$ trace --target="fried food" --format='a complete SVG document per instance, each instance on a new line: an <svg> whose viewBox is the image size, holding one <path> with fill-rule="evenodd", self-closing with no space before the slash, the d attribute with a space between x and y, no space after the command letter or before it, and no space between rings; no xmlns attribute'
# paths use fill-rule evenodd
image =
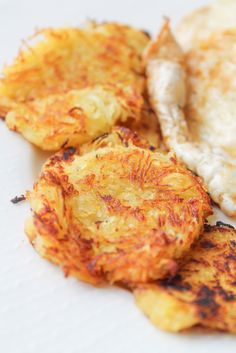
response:
<svg viewBox="0 0 236 353"><path fill-rule="evenodd" d="M236 0L217 0L211 4L202 8L196 10L182 19L178 25L175 33L178 41L185 50L188 50L194 47L197 43L207 39L213 34L224 31L228 29L232 29L236 27Z"/></svg>
<svg viewBox="0 0 236 353"><path fill-rule="evenodd" d="M191 245L198 237L202 229L204 220L211 212L209 199L200 180L178 163L172 154L165 155L156 151L134 133L124 128L116 128L113 134L103 136L80 150L73 148L67 149L53 156L47 161L33 190L27 195L32 209L32 217L26 222L26 232L35 248L40 255L61 266L66 274L75 276L84 281L95 284L106 282L117 282L129 285L163 277L176 272L177 266L176 261L186 253Z"/></svg>
<svg viewBox="0 0 236 353"><path fill-rule="evenodd" d="M137 304L153 323L162 329L173 332L184 330L192 327L198 325L208 328L222 330L236 333L236 230L227 227L207 226L204 232L184 259L184 261L179 271L175 277L150 284L142 285L134 291Z"/></svg>
<svg viewBox="0 0 236 353"><path fill-rule="evenodd" d="M146 53L145 61L148 78L148 86L153 108L158 115L164 140L168 148L173 149L178 157L193 171L203 178L213 200L220 205L221 209L229 216L236 216L236 142L235 138L236 132L235 107L236 97L235 81L236 71L235 50L236 30L218 33L203 41L188 52L184 54L170 31L168 22L166 23L156 41L151 44Z"/></svg>
<svg viewBox="0 0 236 353"><path fill-rule="evenodd" d="M162 139L161 135L160 126L155 114L147 103L147 101L145 101L145 106L142 111L141 117L138 121L133 119L128 121L123 124L133 131L134 131L141 137L147 140L151 146L156 147L154 148L159 148L163 147L162 144Z"/></svg>
<svg viewBox="0 0 236 353"><path fill-rule="evenodd" d="M12 104L47 97L52 94L61 94L69 91L72 89L79 89L96 85L103 85L109 83L119 82L125 86L132 87L137 87L137 91L142 91L144 83L141 66L140 57L149 40L145 33L127 26L113 23L97 24L90 21L85 28L44 29L37 32L32 38L33 42L31 46L29 42L24 50L22 49L12 65L5 67L3 74L5 75L1 81L1 96L9 99ZM8 112L11 107L6 107Z"/></svg>
<svg viewBox="0 0 236 353"><path fill-rule="evenodd" d="M134 131L124 126L115 126L110 133L106 133L100 136L95 139L90 143L84 144L80 147L79 151L79 155L83 155L92 151L98 150L98 149L106 147L112 147L121 146L125 147L134 146L144 149L148 149L151 151L158 151L159 149L150 144L149 141L138 134Z"/></svg>
<svg viewBox="0 0 236 353"><path fill-rule="evenodd" d="M77 146L89 141L102 134L110 131L115 124L125 122L128 117L131 121L135 121L140 113L143 102L142 98L134 99L133 104L129 104L126 99L130 99L129 93L126 97L124 92L121 94L112 87L106 89L101 86L96 86L77 90L72 90L64 94L52 95L46 98L38 99L32 101L26 104L20 103L7 115L6 120L8 127L19 132L29 141L44 150L56 151L62 147L71 146Z"/></svg>
<svg viewBox="0 0 236 353"><path fill-rule="evenodd" d="M117 120L123 121L129 119L139 120L144 102L143 97L143 92L145 88L145 80L141 60L141 55L149 40L148 36L143 32L130 27L113 23L98 24L90 23L85 28L45 29L38 32L32 39L34 43L22 49L12 65L4 68L3 77L0 81L0 115L6 118L6 122L10 129L18 131L28 140L43 149L50 150L56 150L67 141L76 146L110 130ZM83 112L83 104L88 108Z"/></svg>

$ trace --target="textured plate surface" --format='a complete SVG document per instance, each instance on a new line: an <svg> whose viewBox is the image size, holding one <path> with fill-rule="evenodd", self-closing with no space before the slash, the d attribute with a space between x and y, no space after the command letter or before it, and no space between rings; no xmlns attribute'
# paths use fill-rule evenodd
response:
<svg viewBox="0 0 236 353"><path fill-rule="evenodd" d="M0 240L0 351L6 353L107 353L147 353L176 351L181 353L190 352L233 352L236 342L236 337L225 334L194 332L196 333L175 335L162 332L152 326L135 305L133 297L129 292L116 288L97 289L72 279L65 279L59 269L40 258L29 244L23 232L23 224L28 211L28 205L24 202L13 206L9 201L14 195L19 195L31 187L47 155L32 147L18 135L9 131L0 120L0 161L1 165L0 172L1 189L0 216L1 231ZM11 60L18 48L22 39L30 35L35 27L76 25L88 18L103 20L115 20L146 28L154 34L159 31L163 15L171 17L174 23L183 15L207 2L202 0L167 0L163 2L152 0L122 0L115 2L107 0L60 0L23 1L9 0L0 0L0 21L1 25L0 36L0 65ZM236 224L218 212L211 218Z"/></svg>

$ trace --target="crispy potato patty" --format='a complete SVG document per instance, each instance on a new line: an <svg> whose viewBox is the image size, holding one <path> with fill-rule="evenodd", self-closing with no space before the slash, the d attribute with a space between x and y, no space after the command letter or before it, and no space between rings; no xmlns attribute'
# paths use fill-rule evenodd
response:
<svg viewBox="0 0 236 353"><path fill-rule="evenodd" d="M199 239L184 259L184 263L176 276L171 279L164 280L137 288L134 292L136 298L137 304L155 325L165 330L175 332L183 330L191 327L197 325L236 333L236 231L228 227L207 226L204 233Z"/></svg>
<svg viewBox="0 0 236 353"><path fill-rule="evenodd" d="M46 98L38 99L26 104L19 103L12 111L8 113L6 120L8 127L21 133L26 139L44 150L58 150L63 146L77 146L89 141L102 134L110 131L115 124L119 121L121 123L127 120L128 116L133 122L139 115L143 101L141 97L139 99L133 98L133 104L127 103L127 95L123 92L117 91L112 87L96 86L79 90L74 90L70 91L65 94L52 95Z"/></svg>
<svg viewBox="0 0 236 353"><path fill-rule="evenodd" d="M90 148L81 152L72 148L59 153L49 159L45 165L33 191L28 194L33 216L26 224L26 231L37 251L44 257L60 265L66 273L95 284L106 281L128 284L161 278L170 273L173 275L177 270L176 260L183 256L201 232L205 217L211 213L209 199L199 179L179 164L173 155L167 155L151 150L133 133L121 128L117 130L111 135L94 142L97 149ZM114 142L118 136L120 143Z"/></svg>
<svg viewBox="0 0 236 353"><path fill-rule="evenodd" d="M145 79L141 61L141 55L149 40L148 36L143 32L127 26L113 23L98 24L90 23L84 28L45 29L40 31L32 38L33 44L29 43L25 49L21 51L11 66L5 66L3 77L0 81L0 115L6 118L6 122L9 128L19 132L28 140L43 149L50 150L58 150L62 144L67 142L76 146L86 141L110 130L117 120L123 121L129 119L139 120L143 105L143 92L145 88Z"/></svg>
<svg viewBox="0 0 236 353"><path fill-rule="evenodd" d="M162 145L162 140L160 127L158 119L156 115L153 111L152 111L146 99L145 103L144 108L143 107L141 118L138 120L133 119L123 123L122 125L127 127L133 131L134 131L141 137L147 140L150 145L156 148L160 148Z"/></svg>

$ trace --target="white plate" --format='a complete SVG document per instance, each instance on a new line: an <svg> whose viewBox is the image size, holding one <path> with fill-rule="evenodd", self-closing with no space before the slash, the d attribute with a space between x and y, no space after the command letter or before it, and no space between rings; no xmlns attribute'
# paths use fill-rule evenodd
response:
<svg viewBox="0 0 236 353"><path fill-rule="evenodd" d="M231 352L235 350L236 338L226 334L186 334L176 335L164 333L155 328L135 306L132 295L128 292L117 288L97 289L79 282L71 278L65 279L58 268L40 258L29 244L24 234L23 224L30 208L25 202L13 206L9 201L13 196L18 195L31 188L47 155L40 152L16 134L8 131L4 123L0 121L0 199L1 232L0 237L0 352L5 353L122 353L182 352L200 353L209 352ZM161 24L163 15L167 15L175 22L194 7L201 6L205 1L167 0L163 1L137 0L100 1L84 0L42 0L38 1L26 0L0 0L0 64L10 61L20 45L20 41L31 33L35 27L77 25L87 18L102 20L115 20L132 24L150 30L153 34L157 32ZM219 211L217 219L228 221Z"/></svg>

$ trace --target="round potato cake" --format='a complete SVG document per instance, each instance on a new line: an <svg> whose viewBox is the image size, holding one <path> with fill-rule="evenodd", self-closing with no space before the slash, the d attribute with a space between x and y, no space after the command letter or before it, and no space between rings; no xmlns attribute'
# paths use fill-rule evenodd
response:
<svg viewBox="0 0 236 353"><path fill-rule="evenodd" d="M121 123L129 119L132 121L139 120L139 116L143 102L141 97L136 97L132 100L130 95L123 93L114 86L105 87L99 86L95 86L78 90L72 90L64 94L52 95L48 97L34 100L25 104L19 104L11 111L7 115L6 122L9 128L19 132L29 141L44 150L54 151L58 150L63 146L77 146L89 141L104 133L110 132L112 128L117 122Z"/></svg>
<svg viewBox="0 0 236 353"><path fill-rule="evenodd" d="M199 326L236 333L236 256L236 231L232 226L222 224L222 222L217 222L219 226L211 226L207 225L204 232L193 246L184 259L179 271L175 277L152 283L140 286L134 290L137 304L153 323L162 329L173 332L185 330L195 326Z"/></svg>
<svg viewBox="0 0 236 353"><path fill-rule="evenodd" d="M177 269L177 260L183 256L200 234L205 218L212 212L208 196L199 179L177 162L176 158L171 154L165 155L140 143L133 133L121 128L113 133L113 137L108 135L103 142L95 141L95 151L91 148L82 152L73 148L66 149L50 158L46 163L32 192L28 193L32 211L32 216L26 224L26 231L37 251L44 257L60 265L66 273L88 282L95 284L106 282L112 283L116 282L131 286L135 283L144 283L148 280L162 278L169 274L174 274ZM112 142L113 138L119 134L119 143Z"/></svg>
<svg viewBox="0 0 236 353"><path fill-rule="evenodd" d="M73 89L81 89L97 85L102 85L110 83L118 83L122 86L131 87L137 92L142 92L145 85L144 74L141 62L141 54L151 38L143 30L117 23L96 23L89 20L83 27L47 28L39 30L26 41L12 64L4 67L0 83L0 114L7 113L15 104L47 97L52 94L63 94Z"/></svg>
<svg viewBox="0 0 236 353"><path fill-rule="evenodd" d="M149 36L143 31L117 23L108 23L98 24L89 21L83 28L72 28L44 29L37 32L20 51L12 65L6 66L0 79L0 117L5 118L6 123L9 128L20 133L30 142L44 150L57 151L63 146L79 146L103 133L110 132L112 128L117 122L134 121L140 120L143 114L144 104L145 77L142 65L141 55L149 40Z"/></svg>

